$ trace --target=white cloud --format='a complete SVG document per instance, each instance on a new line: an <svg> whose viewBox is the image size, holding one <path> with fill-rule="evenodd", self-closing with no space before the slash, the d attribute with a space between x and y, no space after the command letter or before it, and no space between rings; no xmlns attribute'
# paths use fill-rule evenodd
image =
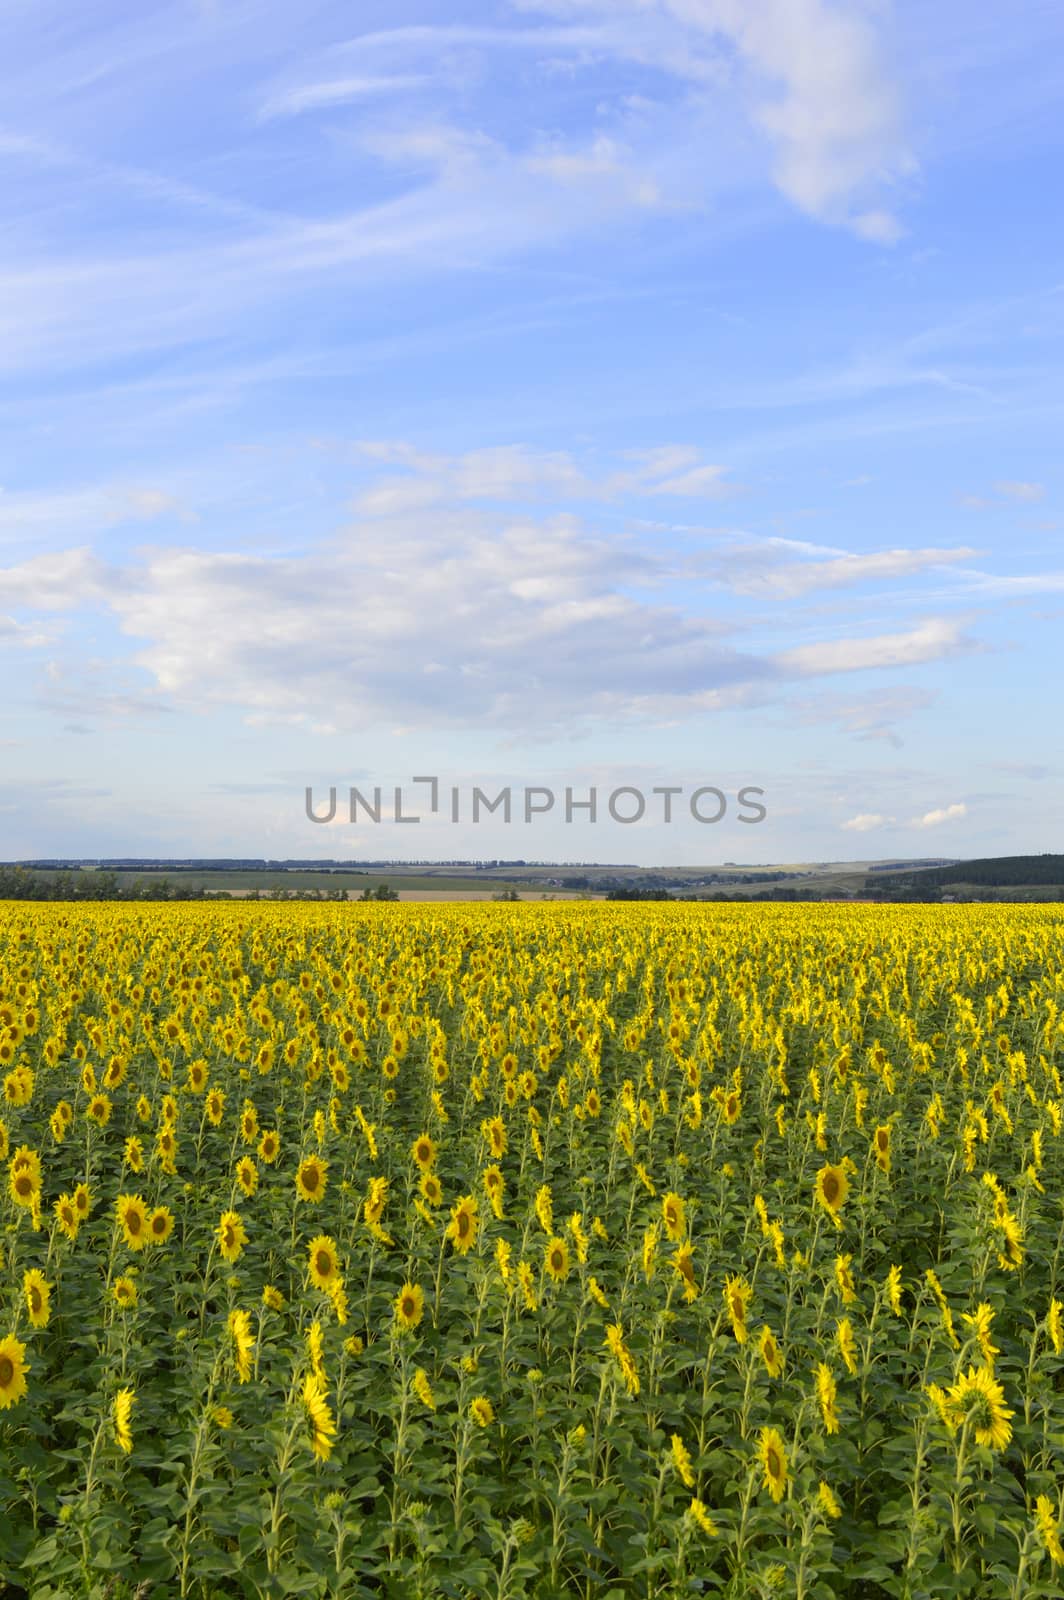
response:
<svg viewBox="0 0 1064 1600"><path fill-rule="evenodd" d="M760 565L747 575L733 578L732 586L741 592L752 594L769 593L782 596L796 597L817 589L842 587L872 581L879 581L912 575L929 568L970 559L977 553L969 547L931 548L920 549L896 549L859 555L848 554L832 560L792 564L773 568Z"/></svg>
<svg viewBox="0 0 1064 1600"><path fill-rule="evenodd" d="M918 828L927 828L936 827L948 822L963 819L967 814L967 805L961 801L944 807L927 811L922 817L912 819L910 826Z"/></svg>
<svg viewBox="0 0 1064 1600"><path fill-rule="evenodd" d="M260 120L294 116L310 111L325 110L371 97L400 93L426 85L432 80L423 74L383 74L376 76L352 76L302 84L279 91L264 102L259 113Z"/></svg>
<svg viewBox="0 0 1064 1600"><path fill-rule="evenodd" d="M994 486L996 493L1004 497L1028 503L1040 501L1044 498L1045 492L1044 484L1035 482L1011 480L998 481Z"/></svg>
<svg viewBox="0 0 1064 1600"><path fill-rule="evenodd" d="M890 824L894 820L878 813L861 813L840 824L843 830L861 833L874 830Z"/></svg>
<svg viewBox="0 0 1064 1600"><path fill-rule="evenodd" d="M974 648L962 631L962 622L956 619L939 617L928 619L906 632L859 638L847 638L816 643L781 652L774 658L782 669L804 675L824 674L907 666L946 658Z"/></svg>
<svg viewBox="0 0 1064 1600"><path fill-rule="evenodd" d="M608 18L608 40L602 46L636 61L651 63L719 94L729 63L722 53L729 46L746 72L742 88L749 116L767 133L775 151L774 176L779 189L801 210L824 221L848 221L859 235L879 243L892 243L900 236L901 226L886 208L854 206L855 200L912 168L902 133L900 96L871 16L820 0L644 0L525 0L525 8L569 16L592 13Z"/></svg>

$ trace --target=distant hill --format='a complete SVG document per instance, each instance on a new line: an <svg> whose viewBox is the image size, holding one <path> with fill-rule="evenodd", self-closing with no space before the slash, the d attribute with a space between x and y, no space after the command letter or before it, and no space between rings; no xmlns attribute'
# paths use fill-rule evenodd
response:
<svg viewBox="0 0 1064 1600"><path fill-rule="evenodd" d="M880 891L911 888L921 893L934 889L945 890L952 886L965 885L984 887L1011 888L1064 885L1064 854L1045 853L1037 855L1006 856L955 862L946 866L910 872L878 872L876 877L867 879L867 888Z"/></svg>

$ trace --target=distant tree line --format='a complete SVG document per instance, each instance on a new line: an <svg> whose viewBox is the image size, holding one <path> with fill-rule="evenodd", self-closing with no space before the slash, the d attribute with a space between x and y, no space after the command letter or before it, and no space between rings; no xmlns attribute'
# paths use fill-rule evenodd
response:
<svg viewBox="0 0 1064 1600"><path fill-rule="evenodd" d="M1064 854L1043 853L1038 855L1020 855L957 862L949 866L922 870L916 873L882 875L868 881L868 891L914 890L919 897L929 890L945 889L958 884L992 887L1049 886L1064 886Z"/></svg>

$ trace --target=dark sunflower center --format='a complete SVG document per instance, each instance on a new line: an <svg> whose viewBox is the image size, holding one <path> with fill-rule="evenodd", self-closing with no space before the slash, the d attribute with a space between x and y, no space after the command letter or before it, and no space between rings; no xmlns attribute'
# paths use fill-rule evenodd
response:
<svg viewBox="0 0 1064 1600"><path fill-rule="evenodd" d="M304 1173L304 1183L305 1187L312 1190L316 1188L318 1184L318 1174L316 1169L312 1168Z"/></svg>
<svg viewBox="0 0 1064 1600"><path fill-rule="evenodd" d="M773 1478L779 1478L782 1474L782 1464L779 1456L775 1449L771 1447L766 1451L766 1464L769 1475Z"/></svg>
<svg viewBox="0 0 1064 1600"><path fill-rule="evenodd" d="M32 1285L30 1292L30 1305L31 1313L35 1315L41 1310L42 1302L42 1298L40 1290L37 1285Z"/></svg>
<svg viewBox="0 0 1064 1600"><path fill-rule="evenodd" d="M408 1320L413 1318L416 1312L416 1302L412 1296L404 1296L402 1303L402 1315Z"/></svg>
<svg viewBox="0 0 1064 1600"><path fill-rule="evenodd" d="M130 1233L136 1235L141 1231L142 1223L142 1219L138 1212L132 1211L127 1213L126 1222L127 1227Z"/></svg>
<svg viewBox="0 0 1064 1600"><path fill-rule="evenodd" d="M33 1185L31 1180L26 1174L20 1174L16 1179L15 1187L20 1196L28 1196L32 1191Z"/></svg>
<svg viewBox="0 0 1064 1600"><path fill-rule="evenodd" d="M457 1229L459 1236L464 1238L470 1232L471 1222L468 1213L464 1212L460 1212L457 1219Z"/></svg>
<svg viewBox="0 0 1064 1600"><path fill-rule="evenodd" d="M733 1296L731 1303L732 1313L733 1319L740 1322L744 1320L745 1312L745 1308L742 1299L738 1296Z"/></svg>
<svg viewBox="0 0 1064 1600"><path fill-rule="evenodd" d="M829 1174L824 1180L823 1187L823 1191L825 1199L829 1205L834 1204L838 1198L839 1190L839 1183L837 1178L833 1174Z"/></svg>
<svg viewBox="0 0 1064 1600"><path fill-rule="evenodd" d="M5 1390L11 1386L15 1372L14 1364L8 1356L0 1354L0 1391Z"/></svg>
<svg viewBox="0 0 1064 1600"><path fill-rule="evenodd" d="M552 1253L551 1262L552 1267L557 1273L562 1270L564 1263L564 1257L560 1251L556 1251Z"/></svg>
<svg viewBox="0 0 1064 1600"><path fill-rule="evenodd" d="M316 1258L316 1265L319 1275L324 1276L328 1276L332 1267L331 1257L324 1251L319 1251Z"/></svg>

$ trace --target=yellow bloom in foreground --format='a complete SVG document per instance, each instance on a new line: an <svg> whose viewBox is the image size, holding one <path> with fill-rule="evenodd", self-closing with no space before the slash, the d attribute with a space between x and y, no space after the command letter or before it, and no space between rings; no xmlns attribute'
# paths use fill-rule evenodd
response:
<svg viewBox="0 0 1064 1600"><path fill-rule="evenodd" d="M758 1446L758 1455L763 1471L763 1486L769 1490L774 1502L778 1503L783 1497L788 1483L788 1466L784 1439L774 1427L766 1427L761 1430Z"/></svg>
<svg viewBox="0 0 1064 1600"><path fill-rule="evenodd" d="M717 1529L703 1501L697 1497L692 1499L688 1508L688 1514L697 1527L708 1537L716 1537Z"/></svg>
<svg viewBox="0 0 1064 1600"><path fill-rule="evenodd" d="M900 1266L892 1265L889 1270L885 1285L885 1291L887 1299L893 1313L897 1316L902 1316L902 1275Z"/></svg>
<svg viewBox="0 0 1064 1600"><path fill-rule="evenodd" d="M428 1410L436 1411L436 1402L426 1370L418 1366L415 1370L412 1381L412 1385L415 1395Z"/></svg>
<svg viewBox="0 0 1064 1600"><path fill-rule="evenodd" d="M394 1302L394 1314L396 1323L401 1331L414 1331L423 1318L424 1296L421 1286L405 1282Z"/></svg>
<svg viewBox="0 0 1064 1600"><path fill-rule="evenodd" d="M815 1183L815 1199L828 1213L837 1226L841 1227L839 1212L848 1195L849 1189L849 1179L843 1166L826 1165L817 1172Z"/></svg>
<svg viewBox="0 0 1064 1600"><path fill-rule="evenodd" d="M744 1344L748 1336L746 1321L748 1309L753 1292L752 1287L742 1276L732 1276L726 1280L724 1291L725 1307L729 1315L734 1335L738 1343Z"/></svg>
<svg viewBox="0 0 1064 1600"><path fill-rule="evenodd" d="M825 1517L832 1520L836 1520L842 1516L842 1509L833 1491L826 1482L821 1481L818 1486L817 1495L818 1505Z"/></svg>
<svg viewBox="0 0 1064 1600"><path fill-rule="evenodd" d="M766 1325L762 1329L759 1342L759 1349L762 1360L769 1376L774 1378L779 1377L783 1369L783 1357L777 1341L770 1328Z"/></svg>
<svg viewBox="0 0 1064 1600"><path fill-rule="evenodd" d="M133 1446L133 1440L130 1422L135 1398L133 1390L125 1387L116 1394L113 1404L113 1420L116 1441L125 1454L131 1453Z"/></svg>
<svg viewBox="0 0 1064 1600"><path fill-rule="evenodd" d="M129 1248L136 1251L143 1249L149 1241L147 1207L142 1197L138 1195L120 1195L116 1202L116 1215L126 1243ZM78 1197L75 1190L75 1204Z"/></svg>
<svg viewBox="0 0 1064 1600"><path fill-rule="evenodd" d="M25 1345L11 1334L0 1339L0 1410L6 1409L17 1403L26 1394L25 1376L29 1366L25 1360Z"/></svg>
<svg viewBox="0 0 1064 1600"><path fill-rule="evenodd" d="M692 1460L679 1434L673 1434L671 1438L671 1451L673 1464L677 1473L686 1487L693 1488L695 1483Z"/></svg>
<svg viewBox="0 0 1064 1600"><path fill-rule="evenodd" d="M311 1281L315 1288L325 1290L338 1275L339 1263L337 1248L333 1239L325 1235L319 1235L310 1242L308 1249L308 1268Z"/></svg>
<svg viewBox="0 0 1064 1600"><path fill-rule="evenodd" d="M327 1401L327 1396L323 1381L313 1372L307 1375L304 1381L302 1396L311 1436L311 1444L314 1455L321 1460L329 1460L336 1433L336 1423Z"/></svg>
<svg viewBox="0 0 1064 1600"><path fill-rule="evenodd" d="M59 1229L72 1242L76 1240L80 1224L80 1220L71 1195L64 1193L56 1200L54 1209Z"/></svg>
<svg viewBox="0 0 1064 1600"><path fill-rule="evenodd" d="M1061 1544L1058 1523L1057 1510L1049 1496L1043 1494L1037 1497L1034 1518L1037 1535L1053 1564L1057 1565L1064 1564L1064 1549Z"/></svg>
<svg viewBox="0 0 1064 1600"><path fill-rule="evenodd" d="M820 1405L825 1430L829 1435L839 1432L839 1424L835 1406L837 1392L834 1377L829 1367L824 1363L819 1363L816 1372L816 1385L818 1401Z"/></svg>
<svg viewBox="0 0 1064 1600"><path fill-rule="evenodd" d="M1004 1391L987 1368L969 1367L968 1372L960 1376L948 1392L949 1403L961 1420L971 1420L977 1442L994 1450L1001 1450L1010 1442L1012 1430L1008 1419L1015 1413L1004 1405Z"/></svg>
<svg viewBox="0 0 1064 1600"><path fill-rule="evenodd" d="M837 1345L843 1360L850 1374L855 1375L857 1371L857 1346L850 1319L846 1317L837 1321Z"/></svg>
<svg viewBox="0 0 1064 1600"><path fill-rule="evenodd" d="M303 1202L316 1203L322 1199L327 1187L327 1175L329 1163L317 1155L311 1155L304 1159L297 1170L295 1181L298 1198Z"/></svg>
<svg viewBox="0 0 1064 1600"><path fill-rule="evenodd" d="M544 1271L555 1282L562 1282L568 1276L570 1265L568 1247L564 1239L554 1236L548 1240L544 1250Z"/></svg>
<svg viewBox="0 0 1064 1600"><path fill-rule="evenodd" d="M155 1207L148 1220L148 1234L151 1244L161 1244L166 1242L172 1234L176 1221L166 1205Z"/></svg>
<svg viewBox="0 0 1064 1600"><path fill-rule="evenodd" d="M252 1356L254 1348L254 1342L251 1331L251 1320L248 1312L239 1309L235 1309L230 1312L228 1320L228 1329L233 1341L235 1361L239 1383L249 1382L252 1375Z"/></svg>
<svg viewBox="0 0 1064 1600"><path fill-rule="evenodd" d="M132 1278L120 1276L112 1283L112 1294L115 1301L121 1309L131 1309L137 1305L138 1293L136 1285Z"/></svg>
<svg viewBox="0 0 1064 1600"><path fill-rule="evenodd" d="M222 1215L216 1231L222 1256L230 1264L235 1263L249 1239L239 1214L232 1211L225 1211Z"/></svg>
<svg viewBox="0 0 1064 1600"><path fill-rule="evenodd" d="M446 1231L446 1236L457 1254L466 1254L472 1248L476 1240L479 1227L479 1219L477 1203L473 1196L464 1196L458 1200L451 1212L451 1219Z"/></svg>
<svg viewBox="0 0 1064 1600"><path fill-rule="evenodd" d="M471 1418L480 1428L487 1428L495 1419L494 1409L489 1399L482 1397L477 1397L470 1402L469 1413Z"/></svg>
<svg viewBox="0 0 1064 1600"><path fill-rule="evenodd" d="M1056 1299L1052 1299L1046 1320L1046 1328L1055 1353L1059 1356L1064 1350L1064 1304Z"/></svg>
<svg viewBox="0 0 1064 1600"><path fill-rule="evenodd" d="M679 1242L683 1237L686 1230L686 1210L684 1200L677 1194L670 1191L663 1196L661 1201L662 1219L668 1239L672 1242Z"/></svg>
<svg viewBox="0 0 1064 1600"><path fill-rule="evenodd" d="M31 1325L36 1329L47 1328L50 1318L50 1299L51 1287L38 1269L29 1269L24 1273L23 1291Z"/></svg>

